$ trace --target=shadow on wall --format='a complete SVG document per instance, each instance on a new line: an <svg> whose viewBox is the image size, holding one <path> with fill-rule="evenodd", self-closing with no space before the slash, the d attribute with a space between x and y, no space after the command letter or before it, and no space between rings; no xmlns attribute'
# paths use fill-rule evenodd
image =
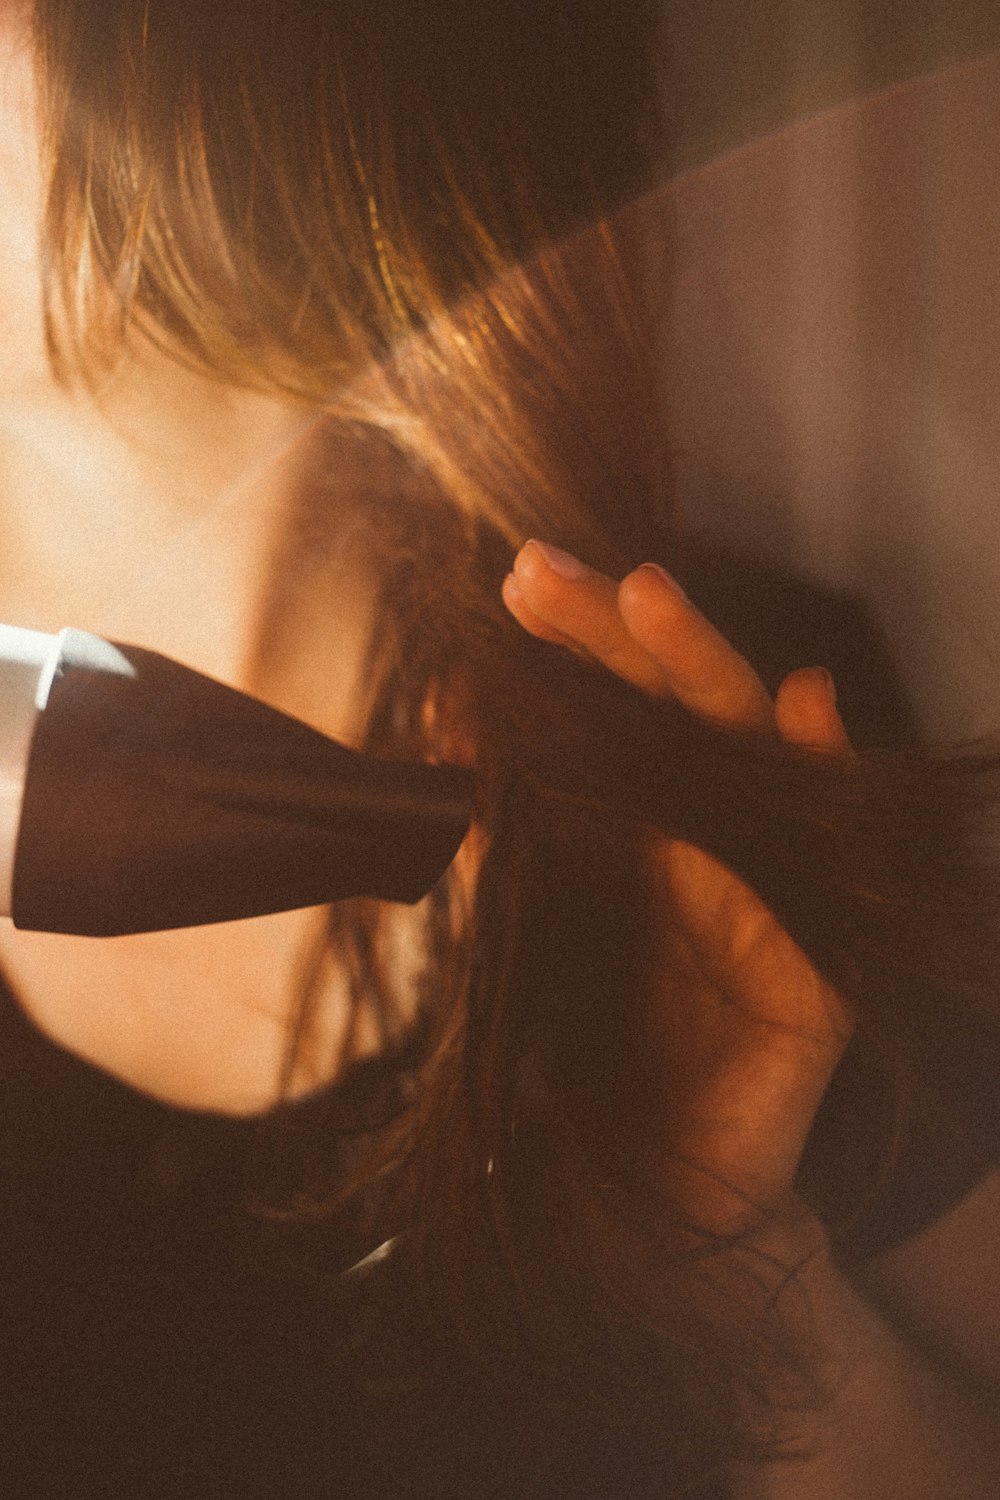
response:
<svg viewBox="0 0 1000 1500"><path fill-rule="evenodd" d="M1000 355L1000 186L1000 11L979 4L932 15L930 5L770 2L748 15L717 3L667 19L667 119L681 171L638 209L662 340L663 393L675 454L675 481L684 527L693 537L771 564L831 590L857 594L881 632L924 739L1000 734Z"/></svg>

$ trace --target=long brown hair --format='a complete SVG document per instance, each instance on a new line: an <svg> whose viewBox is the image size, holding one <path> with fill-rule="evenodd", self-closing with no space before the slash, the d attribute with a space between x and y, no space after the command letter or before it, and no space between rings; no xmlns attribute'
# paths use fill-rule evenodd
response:
<svg viewBox="0 0 1000 1500"><path fill-rule="evenodd" d="M970 834L997 794L998 751L988 745L920 754L872 750L847 766L759 735L726 733L520 633L498 601L514 548L535 532L615 574L651 556L672 566L679 555L642 308L632 299L628 237L612 231L612 211L650 182L652 5L401 4L207 3L36 1L36 24L47 154L46 309L50 358L63 379L98 381L135 327L203 371L316 406L392 445L419 479L418 494L372 497L367 516L382 575L381 687L368 738L374 753L447 755L448 705L456 705L479 772L486 850L473 911L458 921L456 889L443 886L427 904L428 957L410 1091L375 1140L359 1181L393 1182L395 1219L410 1231L428 1300L458 1333L558 1401L599 1405L649 1433L684 1480L719 1471L750 1443L737 1418L746 1391L807 1380L769 1303L769 1267L704 1235L700 1255L650 1188L659 1082L648 1074L637 1003L653 942L644 831L649 822L707 848L749 880L860 1016L860 1036L902 1095L916 1088L920 1042L942 1007L963 1005L997 1022L996 874ZM352 949L358 995L384 997L392 1037L392 979L378 959L381 913L363 905L338 909L330 930Z"/></svg>

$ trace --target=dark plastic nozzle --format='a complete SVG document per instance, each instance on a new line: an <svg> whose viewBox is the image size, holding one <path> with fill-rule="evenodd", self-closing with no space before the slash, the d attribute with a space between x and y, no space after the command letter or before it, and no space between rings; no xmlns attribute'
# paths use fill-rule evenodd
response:
<svg viewBox="0 0 1000 1500"><path fill-rule="evenodd" d="M384 762L359 754L275 709L159 654L68 629L59 635L37 686L37 711L27 762L11 879L11 915L18 928L82 935L107 936L220 922L362 896L412 903L427 893L450 864L468 828L472 813L473 777L463 768Z"/></svg>

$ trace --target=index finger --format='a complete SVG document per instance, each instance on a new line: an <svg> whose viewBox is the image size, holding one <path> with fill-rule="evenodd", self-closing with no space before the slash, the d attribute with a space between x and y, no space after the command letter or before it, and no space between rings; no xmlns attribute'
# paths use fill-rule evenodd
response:
<svg viewBox="0 0 1000 1500"><path fill-rule="evenodd" d="M658 565L645 563L626 576L618 586L618 612L633 640L659 664L673 695L696 715L739 728L770 730L775 728L774 708L769 693L752 667L686 597L675 582Z"/></svg>

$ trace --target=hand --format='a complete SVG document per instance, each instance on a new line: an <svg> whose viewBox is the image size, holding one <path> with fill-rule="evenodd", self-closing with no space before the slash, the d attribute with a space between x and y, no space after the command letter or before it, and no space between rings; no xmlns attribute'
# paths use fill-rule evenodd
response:
<svg viewBox="0 0 1000 1500"><path fill-rule="evenodd" d="M664 1165L665 1187L691 1221L712 1233L737 1234L793 1203L794 1178L812 1120L853 1028L847 1006L750 887L717 860L690 844L657 835L651 842L651 879L663 895L659 953L650 1006L651 1036L663 1059L666 1104ZM564 554L530 541L520 552L502 590L506 606L530 633L590 658L655 696L674 696L696 714L732 725L772 729L787 741L841 756L852 754L827 673L806 668L784 679L773 703L757 675L658 567L644 564L618 584Z"/></svg>

